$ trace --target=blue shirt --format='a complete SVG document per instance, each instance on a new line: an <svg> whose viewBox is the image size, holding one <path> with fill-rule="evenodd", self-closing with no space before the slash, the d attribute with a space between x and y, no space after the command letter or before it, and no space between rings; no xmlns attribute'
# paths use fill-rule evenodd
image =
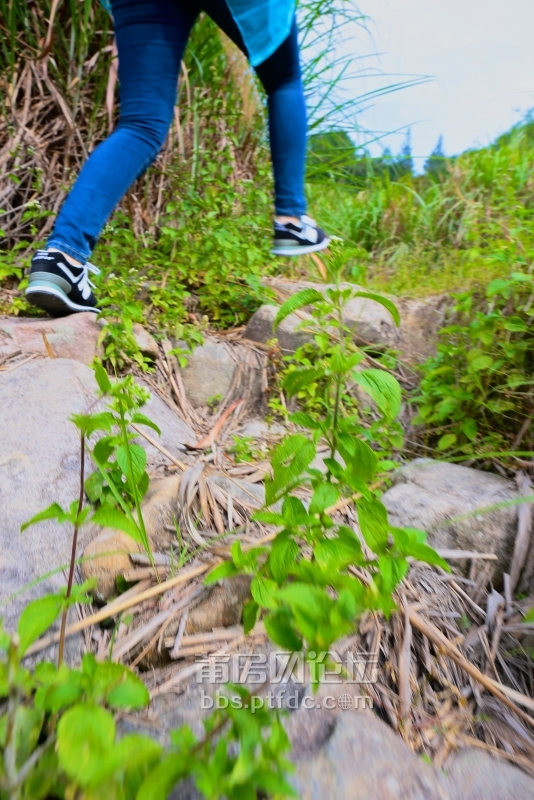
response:
<svg viewBox="0 0 534 800"><path fill-rule="evenodd" d="M289 35L295 12L296 0L225 0L240 31L247 49L252 66L257 66L267 59L282 43ZM109 11L111 10L109 0L101 0L102 5Z"/></svg>

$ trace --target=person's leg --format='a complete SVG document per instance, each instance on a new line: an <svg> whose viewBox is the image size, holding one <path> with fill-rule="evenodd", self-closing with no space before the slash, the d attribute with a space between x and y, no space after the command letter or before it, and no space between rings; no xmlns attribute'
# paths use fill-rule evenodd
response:
<svg viewBox="0 0 534 800"><path fill-rule="evenodd" d="M275 187L275 212L278 217L299 219L306 210L304 191L307 122L300 67L297 28L295 21L289 36L269 58L255 69L267 94L269 117L269 135ZM248 53L240 31L225 0L202 0L202 8L248 58Z"/></svg>
<svg viewBox="0 0 534 800"><path fill-rule="evenodd" d="M87 260L109 216L129 187L144 171L156 157L165 139L173 116L180 66L187 39L197 14L196 10L177 0L111 0L118 48L121 110L118 127L89 157L61 209L44 251L38 251L33 258L26 295L28 301L56 316L82 311L98 312L97 301L93 294L89 274L99 271Z"/></svg>
<svg viewBox="0 0 534 800"><path fill-rule="evenodd" d="M166 137L173 115L180 64L190 30L196 15L190 7L174 0L112 0L112 6L119 61L120 101L120 120L115 130L89 157L62 207L47 244L48 248L57 249L83 262L87 260L110 214L131 185L155 159Z"/></svg>
<svg viewBox="0 0 534 800"><path fill-rule="evenodd" d="M304 191L307 137L307 119L300 65L297 25L295 20L289 36L272 55L255 69L267 93L269 116L269 132L275 184L275 209L277 217L283 222L288 218L299 218L306 213L306 203Z"/></svg>
<svg viewBox="0 0 534 800"><path fill-rule="evenodd" d="M307 139L307 120L300 64L297 25L294 21L289 35L271 56L255 69L266 92L268 100L270 145L275 187L275 216L273 252L279 255L298 255L324 249L329 243L328 237L312 220L305 216L306 204L304 189ZM225 0L202 0L202 8L248 57L243 39Z"/></svg>

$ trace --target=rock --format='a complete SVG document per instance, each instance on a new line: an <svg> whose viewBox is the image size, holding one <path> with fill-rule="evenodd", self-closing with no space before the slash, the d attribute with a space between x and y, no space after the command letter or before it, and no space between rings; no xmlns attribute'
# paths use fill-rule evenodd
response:
<svg viewBox="0 0 534 800"><path fill-rule="evenodd" d="M134 323L132 329L132 333L138 347L142 354L153 360L157 359L159 355L159 350L157 342L151 334L139 323Z"/></svg>
<svg viewBox="0 0 534 800"><path fill-rule="evenodd" d="M399 351L403 360L410 364L421 363L435 351L438 331L444 317L447 299L443 295L421 299L397 298L388 295L384 295L395 303L400 313L401 323L398 329L389 312L385 307L373 300L362 298L354 298L347 303L344 310L343 321L352 330L356 343L362 345L375 345L379 348L391 348ZM333 284L317 284L305 281L294 282L277 278L275 285L277 289L290 296L305 288L312 287L324 293L328 288L334 288ZM354 284L344 283L340 287L366 291ZM267 280L266 285L272 285Z"/></svg>
<svg viewBox="0 0 534 800"><path fill-rule="evenodd" d="M442 327L450 298L445 295L440 295L418 299L400 298L397 303L401 319L401 325L397 332L397 339L394 347L400 351L404 360L409 364L414 365L423 363L426 359L435 354L438 340L439 329Z"/></svg>
<svg viewBox="0 0 534 800"><path fill-rule="evenodd" d="M73 359L45 358L32 360L11 372L0 373L0 505L2 512L0 523L0 601L5 601L44 574L58 570L56 574L20 594L1 610L7 630L13 630L21 610L28 601L65 585L64 573L59 568L70 560L72 529L53 520L44 521L20 534L20 525L56 501L65 508L78 497L79 489L79 435L70 418L73 413L83 412L93 404L97 390L93 370ZM115 575L122 572L128 560L123 552L138 549L134 542L123 534L116 535L104 530L97 538L97 529L86 526L80 530L79 546L81 550L94 538L92 554L119 550L119 554L102 562L102 558L85 568L85 577L92 576L99 563L103 577L101 589L105 595L115 590ZM161 443L172 453L180 454L180 442L196 438L193 433L159 397L152 397L146 412L162 429ZM146 520L157 550L164 524L172 524L170 486L177 486L175 477L152 485L146 500ZM139 436L151 459L153 453L160 462L162 455ZM87 476L92 468L88 457L85 467ZM164 531L168 541L173 534ZM74 317L89 317L83 314Z"/></svg>
<svg viewBox="0 0 534 800"><path fill-rule="evenodd" d="M440 548L470 550L495 553L498 559L496 563L496 576L500 577L509 564L517 529L517 507L500 508L487 513L474 515L446 524L449 520L500 502L516 498L518 494L513 484L500 476L467 467L426 459L418 459L396 471L393 476L394 485L384 493L382 500L387 507L392 525L414 527L427 531L430 545Z"/></svg>
<svg viewBox="0 0 534 800"><path fill-rule="evenodd" d="M6 601L14 592L21 592L0 609L7 630L14 630L19 613L29 601L65 586L65 577L60 567L69 562L72 543L72 528L52 520L44 521L20 533L20 525L56 501L66 508L79 494L80 445L78 433L69 417L86 409L94 399L96 387L93 372L75 359L51 358L29 361L13 372L0 373L0 569L0 601ZM58 571L30 588L22 589L53 570ZM88 536L87 529L82 528L80 534L82 547Z"/></svg>
<svg viewBox="0 0 534 800"><path fill-rule="evenodd" d="M142 408L142 412L158 425L161 431L161 436L149 428L144 428L145 432L178 459L183 461L182 453L186 450L186 443L195 442L197 438L196 434L187 423L183 421L151 387L144 383L142 379L137 379L138 383L146 386L151 393L151 397L147 404ZM159 462L163 459L168 462L157 449L140 436L137 441L144 447L150 460Z"/></svg>
<svg viewBox="0 0 534 800"><path fill-rule="evenodd" d="M95 594L99 601L105 601L117 593L116 580L117 576L132 568L132 563L129 556L129 552L137 552L142 549L140 545L125 533L107 528L95 533L100 529L92 528L96 535L84 550L82 566L82 574L84 581L93 578L97 578L97 586Z"/></svg>
<svg viewBox="0 0 534 800"><path fill-rule="evenodd" d="M502 760L493 758L486 752L473 748L466 748L455 753L446 760L445 771L450 783L452 800L532 800L534 796L534 778L524 772L517 767Z"/></svg>
<svg viewBox="0 0 534 800"><path fill-rule="evenodd" d="M243 338L256 342L265 343L275 338L284 353L293 353L301 346L313 340L313 335L303 330L296 330L305 321L296 314L290 314L274 331L273 322L280 307L272 305L263 305L253 314L248 323L243 334ZM311 319L310 315L304 312L299 312L306 318Z"/></svg>
<svg viewBox="0 0 534 800"><path fill-rule="evenodd" d="M172 526L177 516L177 499L181 475L174 475L169 477L158 480L152 482L142 503L142 509L145 526L152 548L156 552L167 551L171 543L176 542L176 533L167 531L165 526Z"/></svg>
<svg viewBox="0 0 534 800"><path fill-rule="evenodd" d="M206 340L204 344L197 347L189 357L188 364L181 372L182 379L187 398L194 408L206 406L213 397L225 397L230 388L236 367L235 362L224 346L214 341Z"/></svg>
<svg viewBox="0 0 534 800"><path fill-rule="evenodd" d="M100 531L85 549L82 573L84 579L97 578L97 595L100 599L107 600L116 593L116 578L134 566L127 553L141 551L143 547L126 534L112 529L107 528ZM166 530L165 526L172 524L176 514L176 505L180 476L173 476L152 482L142 504L143 517L152 552L167 551L172 541L176 539L176 534Z"/></svg>
<svg viewBox="0 0 534 800"><path fill-rule="evenodd" d="M86 312L55 319L0 318L0 360L5 356L17 351L24 353L39 353L46 357L50 355L45 343L45 337L54 355L59 358L73 359L89 366L98 353L97 341L101 330L101 323L97 322L95 313Z"/></svg>
<svg viewBox="0 0 534 800"><path fill-rule="evenodd" d="M250 597L250 584L252 579L248 576L243 575L223 580L212 588L208 597L192 609L189 613L186 628L186 634L210 632L215 628L226 627L239 624L242 620L243 606ZM173 631L170 625L167 631L167 636L177 632L178 620Z"/></svg>
<svg viewBox="0 0 534 800"><path fill-rule="evenodd" d="M330 798L337 800L401 800L452 800L447 786L439 771L416 756L393 730L368 710L354 708L346 710L305 709L301 706L299 710L290 715L286 726L293 748L292 759L295 763L295 774L290 780L302 800L324 800ZM326 695L338 696L346 687L338 685L321 686L317 698L319 702Z"/></svg>
<svg viewBox="0 0 534 800"><path fill-rule="evenodd" d="M275 437L277 438L287 433L287 429L283 426L275 422L269 423L260 418L247 421L235 436L239 438L268 439Z"/></svg>
<svg viewBox="0 0 534 800"><path fill-rule="evenodd" d="M439 771L414 754L397 734L370 711L351 709L342 711L338 708L305 708L301 705L296 711L290 711L283 721L292 745L290 756L296 771L288 777L302 800L417 800L455 800L457 795L451 795L449 782ZM164 744L168 742L170 730L189 724L196 736L203 736L202 720L210 713L209 698L222 686L211 684L204 678L199 683L196 676L190 679L182 693L157 696L152 703L148 719L130 717L119 722L120 733L143 733L154 737ZM327 694L335 700L347 690L343 685L323 686L314 699L309 688L293 684L292 695L322 703ZM186 800L199 797L189 784L181 783L172 790L169 800ZM261 647L254 647L254 654L260 651Z"/></svg>

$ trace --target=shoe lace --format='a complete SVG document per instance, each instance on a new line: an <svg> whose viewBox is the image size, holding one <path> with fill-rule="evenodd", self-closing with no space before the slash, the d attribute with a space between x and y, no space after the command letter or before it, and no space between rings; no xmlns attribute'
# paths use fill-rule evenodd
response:
<svg viewBox="0 0 534 800"><path fill-rule="evenodd" d="M89 278L89 273L96 275L100 274L101 270L93 264L87 261L83 266L79 277L77 281L80 290L83 298L87 300L90 295L92 289L96 288L95 286Z"/></svg>

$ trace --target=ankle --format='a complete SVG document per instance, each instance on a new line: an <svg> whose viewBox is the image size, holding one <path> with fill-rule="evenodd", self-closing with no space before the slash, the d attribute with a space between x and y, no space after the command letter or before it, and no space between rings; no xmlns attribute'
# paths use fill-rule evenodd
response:
<svg viewBox="0 0 534 800"><path fill-rule="evenodd" d="M292 223L300 226L301 221L299 217L293 216L281 215L277 215L274 219L281 224L285 224Z"/></svg>
<svg viewBox="0 0 534 800"><path fill-rule="evenodd" d="M51 252L57 252L61 254L71 265L79 267L83 266L82 262L79 261L73 257L54 247L50 247L46 249Z"/></svg>

